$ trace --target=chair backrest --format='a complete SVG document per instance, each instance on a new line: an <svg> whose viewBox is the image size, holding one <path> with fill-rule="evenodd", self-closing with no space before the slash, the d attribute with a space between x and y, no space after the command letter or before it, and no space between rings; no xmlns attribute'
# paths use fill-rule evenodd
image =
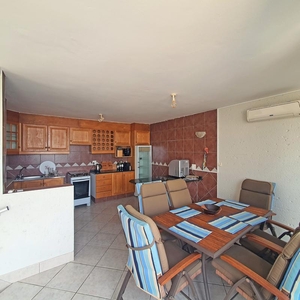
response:
<svg viewBox="0 0 300 300"><path fill-rule="evenodd" d="M121 221L129 253L127 267L131 272L134 278L136 285L149 294L156 298L160 299L166 294L158 283L156 279L169 270L168 262L164 246L158 228L151 218L138 212L131 206L127 204L126 209L120 204L117 208ZM165 286L168 291L171 286L171 282Z"/></svg>
<svg viewBox="0 0 300 300"><path fill-rule="evenodd" d="M267 280L273 285L277 287L279 287L280 283L282 282L285 275L288 269L289 265L293 258L297 253L300 247L300 232L296 233L296 235L295 233L287 243L282 252L277 258L270 271L266 279ZM262 289L262 293L264 297L264 299L272 299L272 294L265 289ZM298 272L299 272L299 268L294 270Z"/></svg>
<svg viewBox="0 0 300 300"><path fill-rule="evenodd" d="M151 217L169 211L169 206L167 192L164 183L160 182L156 182L148 184L143 184L141 187L141 194L142 200L143 214L144 214Z"/></svg>
<svg viewBox="0 0 300 300"><path fill-rule="evenodd" d="M240 202L248 204L252 206L253 206L266 209L271 209L272 203L272 199L274 187L274 185L270 182L261 181L249 179L245 179L242 183L241 188L239 200Z"/></svg>
<svg viewBox="0 0 300 300"><path fill-rule="evenodd" d="M166 185L170 200L172 208L178 208L183 206L186 205L192 204L192 201L189 190L188 190L186 182L182 179L177 179L173 180L167 180Z"/></svg>

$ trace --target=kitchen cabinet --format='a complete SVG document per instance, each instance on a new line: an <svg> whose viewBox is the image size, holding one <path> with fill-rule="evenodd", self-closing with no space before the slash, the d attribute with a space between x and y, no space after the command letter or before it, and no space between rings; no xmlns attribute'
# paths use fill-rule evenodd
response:
<svg viewBox="0 0 300 300"><path fill-rule="evenodd" d="M134 191L135 185L129 182L129 180L134 179L134 171L128 171L130 172L125 172L113 173L112 176L112 195L118 195L123 194L134 193Z"/></svg>
<svg viewBox="0 0 300 300"><path fill-rule="evenodd" d="M48 187L59 186L64 184L64 179L63 177L60 177L56 178L48 178L43 180L43 185L44 187Z"/></svg>
<svg viewBox="0 0 300 300"><path fill-rule="evenodd" d="M92 132L92 141L91 152L94 154L114 153L115 139L113 130L109 130L93 129Z"/></svg>
<svg viewBox="0 0 300 300"><path fill-rule="evenodd" d="M59 186L64 184L64 178L62 177L57 177L53 178L49 178L33 180L19 181L17 181L13 182L13 188L16 189L36 188L45 187Z"/></svg>
<svg viewBox="0 0 300 300"><path fill-rule="evenodd" d="M79 128L70 128L70 144L77 145L91 145L92 143L92 131L91 129Z"/></svg>
<svg viewBox="0 0 300 300"><path fill-rule="evenodd" d="M9 154L19 154L19 123L15 122L9 122L9 120L6 124L6 153Z"/></svg>
<svg viewBox="0 0 300 300"><path fill-rule="evenodd" d="M69 127L49 126L44 125L22 124L22 152L31 154L34 153L69 153Z"/></svg>
<svg viewBox="0 0 300 300"><path fill-rule="evenodd" d="M91 192L92 196L95 200L97 203L96 199L101 198L109 197L112 196L112 174L110 173L108 174L91 174Z"/></svg>
<svg viewBox="0 0 300 300"><path fill-rule="evenodd" d="M130 146L131 144L131 132L129 131L115 131L115 145L118 146Z"/></svg>
<svg viewBox="0 0 300 300"><path fill-rule="evenodd" d="M136 131L134 132L135 136L134 141L135 141L135 145L150 145L150 131Z"/></svg>

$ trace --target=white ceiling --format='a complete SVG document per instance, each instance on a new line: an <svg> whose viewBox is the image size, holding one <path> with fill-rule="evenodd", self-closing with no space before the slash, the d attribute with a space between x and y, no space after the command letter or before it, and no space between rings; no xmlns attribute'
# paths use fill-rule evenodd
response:
<svg viewBox="0 0 300 300"><path fill-rule="evenodd" d="M33 0L24 1L10 0L1 2L0 37L0 66L6 74L6 95L9 109L22 112L90 119L97 119L99 112L103 114L106 121L152 123L268 96L300 89L300 1L264 0L231 0L227 1L211 0L154 0L150 1L78 0L49 1ZM177 108L172 110L170 93L177 93Z"/></svg>

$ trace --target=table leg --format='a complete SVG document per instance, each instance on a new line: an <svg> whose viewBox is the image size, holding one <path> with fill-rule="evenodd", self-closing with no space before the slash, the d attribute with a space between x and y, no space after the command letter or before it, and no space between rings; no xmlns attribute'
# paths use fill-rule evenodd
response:
<svg viewBox="0 0 300 300"><path fill-rule="evenodd" d="M207 272L206 265L208 256L206 254L202 253L202 269L204 285L205 295L206 300L210 300L211 298L210 299L210 294L208 285L207 276Z"/></svg>

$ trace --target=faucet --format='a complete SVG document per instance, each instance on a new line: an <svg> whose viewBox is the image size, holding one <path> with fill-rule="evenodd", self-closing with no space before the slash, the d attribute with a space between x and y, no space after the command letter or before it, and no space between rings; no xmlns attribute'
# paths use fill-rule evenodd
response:
<svg viewBox="0 0 300 300"><path fill-rule="evenodd" d="M27 168L26 167L22 167L19 172L19 173L16 177L16 179L22 179L24 175L22 173L23 170Z"/></svg>

